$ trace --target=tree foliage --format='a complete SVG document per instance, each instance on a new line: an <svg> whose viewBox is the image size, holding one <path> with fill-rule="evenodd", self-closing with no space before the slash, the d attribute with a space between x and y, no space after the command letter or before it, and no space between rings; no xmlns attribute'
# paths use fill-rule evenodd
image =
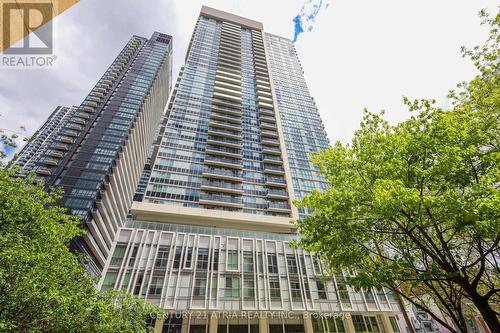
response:
<svg viewBox="0 0 500 333"><path fill-rule="evenodd" d="M16 177L15 171L0 167L0 332L137 332L146 331L145 322L149 313L159 313L157 308L135 297L120 291L101 293L95 288L95 279L87 274L81 263L85 259L70 252L68 246L70 240L83 234L83 230L79 228L79 219L61 207L52 204L60 197L58 191L47 193L40 182L30 177L26 178Z"/></svg>
<svg viewBox="0 0 500 333"><path fill-rule="evenodd" d="M323 192L316 191L302 200L299 205L313 207L313 214L297 223L302 238L298 244L318 254L333 272L344 269L354 270L358 273L347 281L356 288L383 286L398 293L418 307L429 312L439 322L453 331L467 331L465 317L469 306L479 311L492 332L500 332L498 317L500 305L500 249L500 162L499 146L500 132L499 30L500 16L491 18L483 11L481 15L490 28L490 37L484 45L470 50L463 49L463 54L473 61L479 72L473 80L459 84L458 89L449 94L452 105L450 111L437 107L433 100L404 100L412 114L411 118L396 125L391 125L383 119L383 113L376 114L365 111L364 118L351 143L345 145L338 142L328 149L313 156L313 160L331 186ZM448 324L431 308L435 303L443 313L453 320L455 327Z"/></svg>

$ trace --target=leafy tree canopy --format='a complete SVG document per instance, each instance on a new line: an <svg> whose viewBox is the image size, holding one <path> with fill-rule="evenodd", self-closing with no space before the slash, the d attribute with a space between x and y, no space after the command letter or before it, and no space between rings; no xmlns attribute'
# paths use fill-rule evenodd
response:
<svg viewBox="0 0 500 333"><path fill-rule="evenodd" d="M50 193L44 192L42 183L30 177L26 178L16 177L15 172L4 168L0 169L0 332L146 332L146 320L149 314L161 312L158 308L124 292L116 291L101 293L94 287L96 280L87 274L81 263L84 259L68 251L69 240L84 233L79 227L79 218L68 213L64 208L52 205L58 198L60 193L56 191Z"/></svg>
<svg viewBox="0 0 500 333"><path fill-rule="evenodd" d="M490 28L490 37L484 45L470 50L463 49L463 54L473 61L479 73L472 81L458 85L457 91L450 92L451 110L438 108L433 100L404 100L412 114L411 118L396 125L391 125L383 119L383 113L376 114L366 111L360 128L355 134L350 144L335 143L331 148L313 155L313 161L331 186L325 191L315 191L297 204L313 208L313 214L297 223L302 238L298 243L309 250L317 253L332 271L353 269L358 273L347 281L356 288L375 286L383 286L392 290L431 314L437 320L452 330L467 330L465 320L466 306L471 305L481 313L492 332L500 332L500 327L497 315L500 305L499 259L500 221L500 144L499 15L492 19L483 11L481 15ZM432 311L430 302L434 303L455 322L455 327L451 327Z"/></svg>

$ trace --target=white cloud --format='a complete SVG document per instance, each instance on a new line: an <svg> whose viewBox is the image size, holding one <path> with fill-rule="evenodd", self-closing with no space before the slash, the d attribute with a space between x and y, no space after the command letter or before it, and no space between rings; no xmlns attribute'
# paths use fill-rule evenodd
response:
<svg viewBox="0 0 500 333"><path fill-rule="evenodd" d="M444 103L444 96L457 82L468 79L476 72L471 64L459 56L460 45L474 45L481 42L487 35L486 29L479 27L478 11L485 6L496 11L496 0L465 1L397 0L335 0L316 17L314 29L300 37L295 45L305 72L306 80L318 106L331 140L348 141L359 124L364 106L372 110L386 109L387 117L394 122L406 119L408 115L401 102L402 94L413 98L430 97L439 99ZM48 70L0 70L0 127L15 130L24 125L28 134L33 133L57 105L79 104L132 34L149 37L154 30L173 35L174 50L174 78L183 62L186 50L200 9L203 4L263 22L266 31L293 39L294 30L293 19L302 8L304 0L264 0L244 1L236 0L178 1L170 0L150 2L127 0L113 1L87 0L80 2L56 18L59 68Z"/></svg>

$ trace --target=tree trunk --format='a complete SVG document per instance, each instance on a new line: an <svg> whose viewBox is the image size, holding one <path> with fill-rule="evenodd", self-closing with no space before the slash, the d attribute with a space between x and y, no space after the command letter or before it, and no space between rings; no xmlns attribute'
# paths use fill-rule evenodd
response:
<svg viewBox="0 0 500 333"><path fill-rule="evenodd" d="M467 292L470 298L480 313L491 332L500 332L500 322L498 317L486 298L481 296L470 284L466 284L468 285L463 287Z"/></svg>

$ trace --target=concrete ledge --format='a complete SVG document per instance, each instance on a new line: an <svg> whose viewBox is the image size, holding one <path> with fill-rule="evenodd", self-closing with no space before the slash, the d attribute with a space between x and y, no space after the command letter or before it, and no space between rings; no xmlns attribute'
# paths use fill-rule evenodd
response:
<svg viewBox="0 0 500 333"><path fill-rule="evenodd" d="M283 217L253 214L198 208L185 207L166 204L161 204L141 202L132 202L131 212L134 219L139 220L157 222L163 222L225 228L232 228L255 231L285 233L289 233L295 230L295 226L291 223L292 219L289 217Z"/></svg>

